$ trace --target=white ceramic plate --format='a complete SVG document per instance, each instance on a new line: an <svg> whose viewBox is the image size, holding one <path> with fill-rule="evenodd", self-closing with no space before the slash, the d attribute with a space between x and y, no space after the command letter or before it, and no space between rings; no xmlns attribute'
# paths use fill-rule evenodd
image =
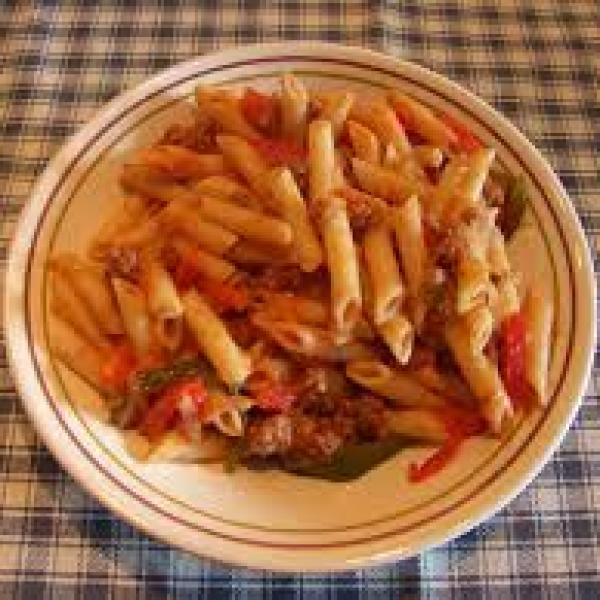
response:
<svg viewBox="0 0 600 600"><path fill-rule="evenodd" d="M6 282L5 313L9 358L23 402L36 428L60 463L103 504L147 533L196 554L246 566L284 570L351 569L407 557L462 533L496 512L531 481L563 437L579 405L590 366L596 329L593 276L589 255L578 219L562 186L545 161L524 137L494 110L458 86L419 66L361 49L322 44L279 44L231 49L177 65L114 100L68 142L42 175L23 214L11 248ZM156 138L167 124L186 118L190 110L186 100L199 82L269 88L283 71L299 72L312 85L363 88L397 85L426 103L462 118L485 143L496 148L500 159L512 172L525 175L532 197L526 225L510 250L520 269L546 283L556 299L555 335L550 376L552 395L547 409L531 414L506 441L472 440L444 473L423 485L406 483L406 466L423 452L408 450L353 483L341 484L309 480L282 473L239 472L230 477L217 466L136 464L123 448L120 435L81 406L98 406L93 392L53 361L48 353L45 262L50 252L67 249L80 250L119 195L116 175L125 153Z"/></svg>

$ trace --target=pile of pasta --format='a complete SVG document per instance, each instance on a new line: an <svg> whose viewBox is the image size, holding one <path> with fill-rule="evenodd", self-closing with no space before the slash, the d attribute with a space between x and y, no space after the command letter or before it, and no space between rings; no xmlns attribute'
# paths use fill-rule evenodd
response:
<svg viewBox="0 0 600 600"><path fill-rule="evenodd" d="M173 125L155 145L135 152L124 165L121 180L125 194L117 212L103 224L85 256L59 255L52 257L52 310L57 318L52 346L58 358L104 394L108 407L120 411L123 426L147 443L146 455L162 439L209 439L200 432L210 428L228 436L244 436L245 413L250 410L286 411L285 402L264 407L257 380L284 384L288 365L333 365L363 391L387 400L395 430L439 445L449 438L448 426L435 418L449 406L458 409L451 414L482 417L487 433L500 434L520 405L546 402L552 319L552 302L533 287L520 294L518 276L510 265L500 224L503 205L493 202L495 153L452 117L437 112L398 89L360 94L345 89L309 90L295 75L285 74L277 91L268 94L249 89L242 94L205 85L196 90L196 122ZM202 374L204 388L181 388L174 405L169 367L175 373ZM168 406L137 392L151 380L172 395ZM130 414L122 417L125 396Z"/></svg>

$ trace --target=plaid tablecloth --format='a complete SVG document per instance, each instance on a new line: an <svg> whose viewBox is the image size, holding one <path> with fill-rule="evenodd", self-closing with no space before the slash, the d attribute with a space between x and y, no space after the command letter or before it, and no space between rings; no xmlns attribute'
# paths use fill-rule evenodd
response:
<svg viewBox="0 0 600 600"><path fill-rule="evenodd" d="M464 84L507 115L548 158L572 196L594 250L598 244L600 208L600 6L596 0L545 1L402 2L378 0L348 2L227 0L180 4L87 1L61 2L0 2L0 190L2 206L0 262L5 265L8 239L34 182L56 149L109 98L165 67L219 47L258 41L321 39L370 47L423 64ZM104 510L62 471L33 433L13 387L1 345L0 372L0 599L207 598L385 598L600 599L599 520L600 496L600 418L597 362L583 407L562 446L532 485L494 518L454 542L399 564L341 575L287 576L226 568L182 554L150 540Z"/></svg>

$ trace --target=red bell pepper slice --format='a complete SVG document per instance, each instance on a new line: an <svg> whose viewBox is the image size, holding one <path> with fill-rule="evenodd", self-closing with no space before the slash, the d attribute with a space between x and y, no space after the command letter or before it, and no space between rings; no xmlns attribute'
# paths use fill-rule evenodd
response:
<svg viewBox="0 0 600 600"><path fill-rule="evenodd" d="M456 148L457 150L469 153L482 148L483 145L473 132L468 129L469 128L453 117L445 113L439 115L440 120L454 132L457 138Z"/></svg>
<svg viewBox="0 0 600 600"><path fill-rule="evenodd" d="M259 138L251 141L252 145L260 152L267 161L273 165L286 165L295 168L300 168L304 167L307 159L307 154L305 149L298 144L290 140L267 138Z"/></svg>
<svg viewBox="0 0 600 600"><path fill-rule="evenodd" d="M531 397L531 391L525 375L526 327L525 319L519 311L507 317L503 321L500 328L499 349L499 369L505 388L515 407L527 408Z"/></svg>
<svg viewBox="0 0 600 600"><path fill-rule="evenodd" d="M197 407L199 412L207 397L207 392L201 377L193 377L172 384L155 400L146 413L139 427L139 432L144 435L151 441L156 441L166 432L176 425L178 414L178 406L183 396L188 396Z"/></svg>
<svg viewBox="0 0 600 600"><path fill-rule="evenodd" d="M102 381L107 387L116 392L120 392L124 391L128 378L137 368L137 360L133 349L129 343L121 343L114 348L106 361L101 367L101 377Z"/></svg>
<svg viewBox="0 0 600 600"><path fill-rule="evenodd" d="M274 122L276 115L277 105L275 99L270 95L258 92L250 88L247 88L241 101L241 109L244 116L250 124L260 129L265 130L270 128Z"/></svg>
<svg viewBox="0 0 600 600"><path fill-rule="evenodd" d="M198 282L198 288L209 301L215 310L220 313L231 310L239 312L244 310L249 306L250 300L250 295L248 291L245 287L234 285L230 283L217 281L210 279L203 279Z"/></svg>
<svg viewBox="0 0 600 600"><path fill-rule="evenodd" d="M486 424L480 416L471 414L465 410L453 407L447 407L440 416L444 423L448 436L445 442L430 456L420 465L412 463L409 467L408 477L410 481L415 483L423 481L440 472L455 458L462 443L470 437L480 435L486 431Z"/></svg>

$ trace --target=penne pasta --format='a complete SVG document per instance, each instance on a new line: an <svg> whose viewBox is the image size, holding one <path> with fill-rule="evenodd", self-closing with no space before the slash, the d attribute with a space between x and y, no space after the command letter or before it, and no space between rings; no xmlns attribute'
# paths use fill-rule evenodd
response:
<svg viewBox="0 0 600 600"><path fill-rule="evenodd" d="M392 144L401 155L411 152L410 143L393 109L383 100L378 99L376 100L362 100L355 102L352 106L349 117L373 131L383 145Z"/></svg>
<svg viewBox="0 0 600 600"><path fill-rule="evenodd" d="M361 309L361 294L357 255L347 214L344 201L335 197L330 199L321 214L321 233L323 240L326 261L330 277L333 324L339 333L350 331L360 317Z"/></svg>
<svg viewBox="0 0 600 600"><path fill-rule="evenodd" d="M213 366L221 379L230 389L237 389L242 385L250 373L250 360L231 337L222 321L195 290L190 290L183 295L182 300L186 322L201 350Z"/></svg>
<svg viewBox="0 0 600 600"><path fill-rule="evenodd" d="M512 414L512 405L503 385L497 368L483 352L474 350L473 332L463 318L446 325L445 337L455 360L463 375L480 404L482 414L493 433L499 434L504 420Z"/></svg>
<svg viewBox="0 0 600 600"><path fill-rule="evenodd" d="M140 288L130 282L120 278L112 277L111 282L120 311L126 333L137 355L141 357L148 355L152 348L153 339L151 325L146 298Z"/></svg>
<svg viewBox="0 0 600 600"><path fill-rule="evenodd" d="M337 139L340 135L343 129L351 108L354 102L354 94L350 92L329 92L321 95L320 101L321 105L321 109L319 112L319 119L324 119L330 121L332 126L334 138Z"/></svg>
<svg viewBox="0 0 600 600"><path fill-rule="evenodd" d="M489 270L487 264L480 260L474 259L469 257L465 257L458 263L457 280L457 304L456 309L459 314L464 314L483 304L488 304L490 294L491 282L489 276Z"/></svg>
<svg viewBox="0 0 600 600"><path fill-rule="evenodd" d="M423 190L421 185L409 180L403 178L397 173L381 166L369 163L357 158L353 158L351 162L353 172L361 189L370 194L396 204L401 203L414 194L421 194Z"/></svg>
<svg viewBox="0 0 600 600"><path fill-rule="evenodd" d="M157 262L153 260L147 262L144 266L142 279L146 295L149 313L155 320L154 332L158 342L170 351L174 351L181 343L183 331L183 307L176 288L168 272Z"/></svg>
<svg viewBox="0 0 600 600"><path fill-rule="evenodd" d="M292 321L271 319L267 315L258 313L253 316L253 323L258 327L275 342L290 353L331 362L345 362L349 360L358 360L370 358L374 355L372 350L366 345L358 341L339 343L335 340L335 336L331 331Z"/></svg>
<svg viewBox="0 0 600 600"><path fill-rule="evenodd" d="M263 207L262 203L248 187L226 175L214 175L205 178L194 184L192 188L200 198L215 198L232 202L260 212Z"/></svg>
<svg viewBox="0 0 600 600"><path fill-rule="evenodd" d="M401 206L396 208L393 217L393 223L396 240L409 294L415 299L420 299L424 282L427 262L427 252L424 237L421 206L416 196L412 196Z"/></svg>
<svg viewBox="0 0 600 600"><path fill-rule="evenodd" d="M139 164L128 164L124 166L121 178L121 183L126 190L144 197L156 199L167 203L175 201L193 202L196 198L195 194L190 190L179 183L175 182L172 178L161 169L149 165Z"/></svg>
<svg viewBox="0 0 600 600"><path fill-rule="evenodd" d="M423 168L438 169L442 167L444 160L444 154L440 147L428 145L422 145L413 147L413 155Z"/></svg>
<svg viewBox="0 0 600 600"><path fill-rule="evenodd" d="M55 270L52 275L52 290L51 309L53 313L68 323L83 337L91 344L99 350L105 350L109 348L109 343L103 334L89 307L81 297L77 294L70 281L61 270Z"/></svg>
<svg viewBox="0 0 600 600"><path fill-rule="evenodd" d="M362 161L373 164L380 164L380 145L377 136L368 128L353 120L349 120L346 124L346 127L355 156Z"/></svg>
<svg viewBox="0 0 600 600"><path fill-rule="evenodd" d="M397 90L390 90L388 94L389 101L393 108L407 121L420 137L435 146L445 149L457 144L458 140L454 132L427 107L411 97Z"/></svg>
<svg viewBox="0 0 600 600"><path fill-rule="evenodd" d="M190 207L184 206L178 204L166 208L161 215L161 221L166 224L183 233L205 250L214 254L221 255L225 253L235 245L238 240L238 236L229 230L216 223L209 222L200 215L198 211Z"/></svg>
<svg viewBox="0 0 600 600"><path fill-rule="evenodd" d="M163 144L141 150L135 155L133 160L134 164L140 164L164 171L172 178L178 180L200 179L208 176L226 173L226 166L223 156L219 154L201 154L182 146Z"/></svg>
<svg viewBox="0 0 600 600"><path fill-rule="evenodd" d="M254 140L260 137L260 135L255 128L250 125L244 117L239 106L239 102L228 99L223 100L213 99L205 101L197 96L199 112L216 124L219 130L231 135L234 135L247 140Z"/></svg>
<svg viewBox="0 0 600 600"><path fill-rule="evenodd" d="M393 369L378 360L362 360L349 362L346 367L346 374L353 381L359 385L392 401L396 406L407 407L434 408L443 406L446 402L442 397L429 390L418 382L409 372Z"/></svg>
<svg viewBox="0 0 600 600"><path fill-rule="evenodd" d="M52 334L50 338L50 348L53 355L95 389L107 396L110 392L105 384L102 375L102 367L106 359L105 351L100 349L91 343L72 327L70 323L62 319L52 322Z"/></svg>
<svg viewBox="0 0 600 600"><path fill-rule="evenodd" d="M295 262L295 258L290 248L275 247L246 240L240 240L237 244L230 249L226 255L228 260L240 265L266 265L270 264L282 266L283 265L290 265Z"/></svg>
<svg viewBox="0 0 600 600"><path fill-rule="evenodd" d="M525 366L525 374L528 382L534 391L538 404L545 405L548 400L548 375L551 351L550 352L553 320L553 306L549 298L534 284L528 289L523 306L523 316L525 321L526 331Z"/></svg>
<svg viewBox="0 0 600 600"><path fill-rule="evenodd" d="M280 168L273 170L270 176L272 198L280 216L289 224L293 231L293 246L299 265L304 271L312 272L321 264L323 259L321 246L314 227L309 217L305 203L290 170L286 168Z"/></svg>
<svg viewBox="0 0 600 600"><path fill-rule="evenodd" d="M363 240L363 252L366 266L369 276L373 302L373 321L378 325L388 321L397 314L401 306L404 292L399 272L399 267L394 252L390 232L385 226L372 226L365 234Z"/></svg>
<svg viewBox="0 0 600 600"><path fill-rule="evenodd" d="M412 324L403 314L398 314L381 323L378 328L379 333L389 349L400 365L406 365L409 361L413 351L415 332Z"/></svg>
<svg viewBox="0 0 600 600"><path fill-rule="evenodd" d="M330 319L330 311L328 305L318 300L289 293L277 292L265 290L260 296L260 300L263 312L276 319L283 320L293 320L301 323L324 326L328 326Z"/></svg>
<svg viewBox="0 0 600 600"><path fill-rule="evenodd" d="M446 166L434 194L432 210L442 222L450 223L458 220L467 210L475 207L480 203L483 186L495 157L495 152L491 149L483 148L466 155L459 155L452 159Z"/></svg>
<svg viewBox="0 0 600 600"><path fill-rule="evenodd" d="M334 174L336 167L334 144L333 129L330 121L321 119L310 122L308 129L308 159L309 181L309 197L311 200L327 198L334 186Z"/></svg>
<svg viewBox="0 0 600 600"><path fill-rule="evenodd" d="M285 222L227 201L214 198L210 198L202 201L199 209L201 216L207 220L222 226L247 239L261 243L285 246L292 242L292 230L289 224Z"/></svg>
<svg viewBox="0 0 600 600"><path fill-rule="evenodd" d="M385 416L388 426L393 433L429 443L434 444L440 444L444 442L448 439L448 434L447 429L442 419L434 412L430 410L408 409L396 411L388 411Z"/></svg>
<svg viewBox="0 0 600 600"><path fill-rule="evenodd" d="M281 95L280 99L281 111L281 127L283 136L299 143L303 143L306 131L309 103L309 95L303 83L291 73L285 73L281 80Z"/></svg>
<svg viewBox="0 0 600 600"><path fill-rule="evenodd" d="M123 333L123 326L106 278L104 271L82 262L75 254L65 254L53 258L51 262L52 268L61 272L73 289L90 311L100 330L107 335L117 335Z"/></svg>
<svg viewBox="0 0 600 600"><path fill-rule="evenodd" d="M265 180L268 170L267 164L261 155L246 139L232 135L221 135L217 137L217 143L225 158L231 165L235 171L245 179L253 190L261 197L268 196L268 191L266 188L268 184Z"/></svg>
<svg viewBox="0 0 600 600"><path fill-rule="evenodd" d="M362 475L406 440L442 447L408 472L410 481L422 481L443 467L463 438L504 431L513 421L508 390L519 401L529 389L541 405L547 401L553 305L537 286L528 291L522 307L520 274L510 266L505 241L518 229L527 181L494 165L495 153L463 125L399 90L365 91L354 85L335 90L325 83L309 91L298 77L285 73L276 92L199 86L185 122L170 122L158 141L133 152L122 169L121 184L131 195L122 199L116 213L101 228L86 251L98 264L87 263L71 253L50 259L50 347L55 357L106 396L98 408L125 433L127 450L148 463L223 460L224 454L252 468L256 460L295 472L342 481ZM525 365L517 383L511 357L523 348ZM523 403L519 411L535 410L532 403Z"/></svg>
<svg viewBox="0 0 600 600"><path fill-rule="evenodd" d="M519 311L520 309L520 301L516 285L514 278L510 273L505 276L500 278L496 285L492 300L490 307L493 313L495 323L500 324L506 317Z"/></svg>
<svg viewBox="0 0 600 600"><path fill-rule="evenodd" d="M235 266L230 262L219 256L214 255L204 251L188 240L180 238L172 240L172 246L178 254L180 260L189 261L197 272L209 279L221 282L231 278L235 274L236 270Z"/></svg>

